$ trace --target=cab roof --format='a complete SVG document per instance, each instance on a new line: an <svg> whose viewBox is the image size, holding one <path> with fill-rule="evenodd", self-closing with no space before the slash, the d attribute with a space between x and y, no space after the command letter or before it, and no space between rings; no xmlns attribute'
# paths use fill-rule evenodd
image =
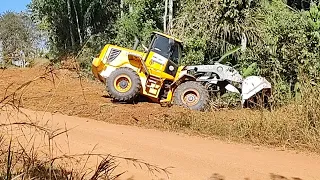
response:
<svg viewBox="0 0 320 180"><path fill-rule="evenodd" d="M169 38L170 38L182 44L183 42L183 41L178 39L166 34L159 32L154 31L153 33L156 34Z"/></svg>

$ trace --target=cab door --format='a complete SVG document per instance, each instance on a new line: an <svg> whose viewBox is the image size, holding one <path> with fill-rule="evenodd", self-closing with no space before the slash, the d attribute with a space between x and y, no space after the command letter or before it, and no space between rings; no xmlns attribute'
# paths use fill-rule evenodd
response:
<svg viewBox="0 0 320 180"><path fill-rule="evenodd" d="M174 80L174 78L176 75L178 68L178 64L174 61L180 58L175 57L179 56L177 51L179 50L179 46L174 44L174 45L170 44L170 42L169 38L156 34L151 44L150 50L146 60L146 64L149 68L150 66L150 71L154 74L162 78L170 80Z"/></svg>

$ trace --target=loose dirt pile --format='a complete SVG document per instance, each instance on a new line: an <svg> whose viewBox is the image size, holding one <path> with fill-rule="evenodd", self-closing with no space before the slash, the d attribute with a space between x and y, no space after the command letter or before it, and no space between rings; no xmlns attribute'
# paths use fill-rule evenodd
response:
<svg viewBox="0 0 320 180"><path fill-rule="evenodd" d="M158 104L146 102L140 102L136 104L125 104L113 103L106 93L104 85L97 81L86 78L80 78L76 72L60 69L54 70L55 75L55 79L41 79L34 82L24 89L22 93L18 93L17 98L21 95L20 107L38 111L44 111L56 113L60 113L65 115L91 118L112 123L127 125L135 125L148 127L163 128L167 126L165 122L166 117L178 116L189 112L187 110L175 107L162 107ZM18 86L28 81L40 76L45 72L45 68L38 67L29 69L7 69L0 72L0 87L2 90L0 96L14 92ZM251 111L235 110L225 110L206 114L206 116L210 116L228 121L232 121L241 118L243 114L255 116L256 114Z"/></svg>

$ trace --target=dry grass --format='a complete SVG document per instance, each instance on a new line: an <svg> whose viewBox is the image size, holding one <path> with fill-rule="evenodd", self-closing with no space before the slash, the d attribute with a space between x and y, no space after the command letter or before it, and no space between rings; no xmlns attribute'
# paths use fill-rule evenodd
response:
<svg viewBox="0 0 320 180"><path fill-rule="evenodd" d="M286 148L291 148L299 150L308 150L320 153L320 89L319 85L310 85L310 83L304 83L306 84L302 90L302 96L301 100L293 102L291 105L279 108L273 111L261 110L253 110L243 109L240 114L236 109L234 113L229 110L226 112L230 112L230 116L221 116L221 113L216 111L203 113L201 112L191 112L187 110L176 115L168 115L162 118L162 121L172 130L179 130L211 136L219 137L223 139L241 142L250 142L258 145L262 144ZM225 110L217 110L221 112Z"/></svg>
<svg viewBox="0 0 320 180"><path fill-rule="evenodd" d="M47 179L54 180L67 179L114 180L121 176L125 172L119 173L115 173L121 160L130 162L136 167L144 168L152 174L161 173L169 174L168 170L148 163L138 159L115 156L108 154L96 154L92 152L81 154L65 154L56 143L55 139L61 136L65 136L66 141L68 141L68 133L70 130L66 127L63 129L56 129L50 126L48 122L42 124L36 119L31 119L21 108L21 99L27 88L33 83L41 79L45 79L54 83L56 76L52 67L48 66L42 75L24 83L16 88L15 91L8 93L7 90L11 85L5 90L4 97L0 99L0 115L1 119L0 124L0 180L6 180L21 179L25 180L32 179ZM101 161L95 168L87 166L88 161L93 158Z"/></svg>

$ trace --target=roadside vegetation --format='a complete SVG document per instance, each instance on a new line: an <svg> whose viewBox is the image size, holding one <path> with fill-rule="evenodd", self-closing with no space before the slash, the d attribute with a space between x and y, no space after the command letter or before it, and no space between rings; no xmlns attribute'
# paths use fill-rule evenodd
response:
<svg viewBox="0 0 320 180"><path fill-rule="evenodd" d="M217 137L228 140L303 150L308 150L320 153L320 9L319 1L284 0L174 0L113 0L109 1L101 0L62 0L58 1L42 0L32 0L29 6L30 12L17 14L12 12L3 13L0 18L0 67L10 63L12 59L20 58L19 53L23 51L28 61L32 62L40 58L48 58L52 63L61 67L66 66L81 73L90 74L91 61L100 51L105 44L110 43L131 48L134 43L134 38L138 37L144 44L148 43L150 33L155 30L165 32L175 36L183 40L185 46L183 64L189 65L206 64L211 64L229 50L241 45L245 48L229 57L226 62L237 68L244 76L255 75L260 75L267 78L273 85L273 102L271 111L260 108L253 110L239 108L232 95L212 102L212 106L210 112L191 112L186 110L164 115L151 123L141 125L148 127L188 132ZM0 179L21 174L30 176L34 173L41 175L39 169L64 177L70 175L69 171L53 170L50 163L40 163L23 149L13 150L8 137L3 137L0 142L7 142L0 151L0 168ZM11 167L19 158L14 157L23 157L22 171L11 172ZM236 114L228 118L221 116L220 111L229 111ZM237 110L224 110L231 107ZM69 66L67 60L71 59Z"/></svg>

